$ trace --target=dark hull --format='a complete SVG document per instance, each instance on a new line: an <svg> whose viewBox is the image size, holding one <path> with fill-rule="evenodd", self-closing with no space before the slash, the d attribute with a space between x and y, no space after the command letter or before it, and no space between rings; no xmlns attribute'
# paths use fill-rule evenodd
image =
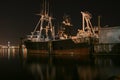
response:
<svg viewBox="0 0 120 80"><path fill-rule="evenodd" d="M54 41L42 42L37 42L25 41L24 43L27 49L28 53L37 53L45 55L51 54L54 55L84 55L82 56L86 55L85 56L90 54L92 47L90 43L91 42L86 41L80 42L82 41L78 41L76 42L75 40L69 39L65 39L67 40L58 40Z"/></svg>

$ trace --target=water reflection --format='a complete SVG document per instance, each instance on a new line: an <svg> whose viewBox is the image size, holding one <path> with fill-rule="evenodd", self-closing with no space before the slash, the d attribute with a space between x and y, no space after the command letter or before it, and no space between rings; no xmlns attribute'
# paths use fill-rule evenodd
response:
<svg viewBox="0 0 120 80"><path fill-rule="evenodd" d="M18 55L19 49L13 48L0 48L0 57L5 57L9 59L11 57L16 57L17 53Z"/></svg>
<svg viewBox="0 0 120 80"><path fill-rule="evenodd" d="M69 58L55 58L55 56L42 56L38 54L34 54L34 55L28 53L27 56L27 58L25 60L24 67L28 72L34 80L107 80L113 78L112 76L119 76L120 74L120 69L118 65L116 66L113 58L108 56L94 56L94 60L89 62L77 60L72 58L73 59Z"/></svg>
<svg viewBox="0 0 120 80"><path fill-rule="evenodd" d="M80 63L78 60L78 63L75 59L75 61L70 59L69 60L64 59L64 63L61 59L59 60L52 58L52 60L50 60L49 56L47 56L43 58L39 56L40 57L34 55L34 57L30 55L28 55L27 60L25 65L27 66L27 70L30 72L32 76L34 76L36 80L98 80L99 76L99 71L97 71L97 70L94 66L89 63L84 63L86 64Z"/></svg>
<svg viewBox="0 0 120 80"><path fill-rule="evenodd" d="M119 80L120 78L120 56L118 55L96 55L92 56L91 60L88 59L83 61L80 59L76 58L76 56L71 56L67 57L63 55L64 56L56 56L52 55L52 56L47 55L33 54L27 53L26 49L22 49L20 52L18 49L13 50L9 49L0 50L0 75L5 75L2 77L7 76L4 78L8 77L15 80L116 80L114 79ZM14 74L14 78L13 76ZM8 78L7 80L9 80ZM12 75L12 78L11 77ZM1 77L0 79L1 80Z"/></svg>

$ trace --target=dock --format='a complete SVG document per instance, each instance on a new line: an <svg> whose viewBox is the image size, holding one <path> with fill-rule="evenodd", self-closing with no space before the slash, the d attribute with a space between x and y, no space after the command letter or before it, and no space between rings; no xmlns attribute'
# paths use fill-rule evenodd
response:
<svg viewBox="0 0 120 80"><path fill-rule="evenodd" d="M120 55L120 43L101 43L99 44L95 44L94 47L94 52L91 54L96 55L108 55L106 56L111 55Z"/></svg>

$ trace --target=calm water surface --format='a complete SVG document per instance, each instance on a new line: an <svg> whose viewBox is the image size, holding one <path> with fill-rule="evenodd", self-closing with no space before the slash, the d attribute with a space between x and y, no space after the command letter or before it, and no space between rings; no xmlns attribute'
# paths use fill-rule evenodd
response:
<svg viewBox="0 0 120 80"><path fill-rule="evenodd" d="M32 55L28 55L28 54L25 50L22 52L18 50L20 49L0 49L0 80L120 80L120 56L95 56L89 61L87 60L81 61L81 59L76 59L75 56L69 57L64 57L66 56L55 58L54 56L50 57L48 56Z"/></svg>

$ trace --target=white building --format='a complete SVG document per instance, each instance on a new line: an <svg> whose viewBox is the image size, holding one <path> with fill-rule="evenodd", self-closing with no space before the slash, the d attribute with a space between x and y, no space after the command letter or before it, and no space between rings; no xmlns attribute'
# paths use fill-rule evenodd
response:
<svg viewBox="0 0 120 80"><path fill-rule="evenodd" d="M120 26L115 26L117 27L108 27L100 28L99 37L100 35L99 42L100 43L120 43Z"/></svg>

